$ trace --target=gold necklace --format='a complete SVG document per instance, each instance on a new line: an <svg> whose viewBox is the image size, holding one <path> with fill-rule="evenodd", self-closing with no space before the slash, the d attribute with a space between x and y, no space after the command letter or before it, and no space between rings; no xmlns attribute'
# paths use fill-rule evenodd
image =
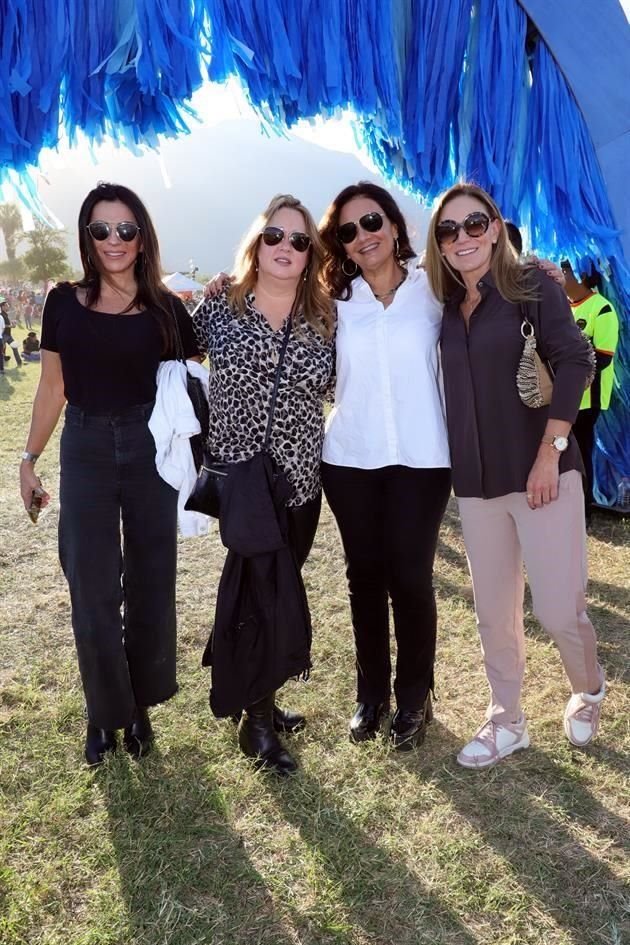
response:
<svg viewBox="0 0 630 945"><path fill-rule="evenodd" d="M404 274L401 279L399 283L392 288L381 294L374 293L374 297L378 300L382 301L395 294L398 289L402 285L406 278L406 274Z"/></svg>

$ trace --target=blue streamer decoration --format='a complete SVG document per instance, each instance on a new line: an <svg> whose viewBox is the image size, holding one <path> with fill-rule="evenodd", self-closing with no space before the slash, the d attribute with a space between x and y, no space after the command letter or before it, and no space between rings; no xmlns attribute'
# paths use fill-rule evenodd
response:
<svg viewBox="0 0 630 945"><path fill-rule="evenodd" d="M294 0L0 0L0 184L20 174L23 200L32 208L38 202L32 174L42 148L56 146L63 132L74 142L81 130L92 143L108 138L130 147L159 144L160 136L186 134L191 116L190 97L203 81L238 78L266 127L282 133L299 120L350 109L356 114L357 135L383 174L428 200L460 177L472 178L490 191L508 217L527 229L537 252L549 256L591 260L609 280L606 289L621 318L621 339L615 359L616 384L610 408L597 423L596 495L603 504L614 505L622 477L630 477L630 278L592 142L578 107L554 59L542 40L526 50L527 18L516 0Z"/></svg>

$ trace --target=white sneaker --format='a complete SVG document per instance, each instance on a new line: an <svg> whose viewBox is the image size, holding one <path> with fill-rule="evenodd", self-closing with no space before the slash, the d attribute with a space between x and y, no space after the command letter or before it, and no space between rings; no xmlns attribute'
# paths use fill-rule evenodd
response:
<svg viewBox="0 0 630 945"><path fill-rule="evenodd" d="M457 759L458 763L467 768L481 769L489 767L518 750L527 748L530 744L525 716L521 715L520 719L514 723L499 723L489 720L483 723L477 731L470 742L459 752Z"/></svg>
<svg viewBox="0 0 630 945"><path fill-rule="evenodd" d="M605 696L605 682L598 693L593 695L588 693L574 693L569 700L566 707L564 717L564 731L569 741L575 746L582 747L588 744L597 733L601 711L601 704Z"/></svg>

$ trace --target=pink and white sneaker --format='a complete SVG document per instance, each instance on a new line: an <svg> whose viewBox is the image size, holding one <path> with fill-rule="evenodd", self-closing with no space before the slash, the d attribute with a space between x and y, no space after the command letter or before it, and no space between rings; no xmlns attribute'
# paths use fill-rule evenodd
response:
<svg viewBox="0 0 630 945"><path fill-rule="evenodd" d="M470 742L462 748L457 757L457 762L464 767L474 769L484 769L494 765L504 758L519 750L527 748L530 744L525 716L521 715L520 719L513 723L498 723L492 720L485 721L477 731Z"/></svg>
<svg viewBox="0 0 630 945"><path fill-rule="evenodd" d="M605 682L599 692L593 695L588 693L574 693L569 700L566 707L564 717L564 729L566 736L571 743L579 748L587 745L597 733L601 711L601 705L605 695Z"/></svg>

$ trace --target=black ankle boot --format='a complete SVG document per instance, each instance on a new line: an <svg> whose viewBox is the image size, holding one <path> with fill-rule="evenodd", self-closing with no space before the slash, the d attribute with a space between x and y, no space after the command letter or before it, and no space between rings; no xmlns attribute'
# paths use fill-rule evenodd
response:
<svg viewBox="0 0 630 945"><path fill-rule="evenodd" d="M397 709L393 717L390 729L390 740L393 747L398 750L407 751L419 746L424 741L427 726L433 719L431 696L429 692L423 706L418 710Z"/></svg>
<svg viewBox="0 0 630 945"><path fill-rule="evenodd" d="M116 731L99 728L88 722L85 746L85 757L89 766L96 766L102 764L107 753L112 753L116 750L117 744L117 740Z"/></svg>
<svg viewBox="0 0 630 945"><path fill-rule="evenodd" d="M146 707L136 707L132 723L124 729L124 734L123 738L124 746L128 753L134 758L139 759L147 754L150 750L153 739L153 731Z"/></svg>
<svg viewBox="0 0 630 945"><path fill-rule="evenodd" d="M306 718L299 713L283 709L274 703L272 717L274 729L277 733L288 734L294 734L304 729L306 725ZM231 716L232 721L237 725L240 721L242 712Z"/></svg>
<svg viewBox="0 0 630 945"><path fill-rule="evenodd" d="M297 770L297 763L281 744L274 729L273 719L274 693L267 697L249 706L243 711L238 729L238 738L241 749L248 757L255 759L255 765L283 777L291 774Z"/></svg>
<svg viewBox="0 0 630 945"><path fill-rule="evenodd" d="M357 710L350 722L349 731L350 740L354 742L360 742L376 738L377 733L380 729L383 720L389 711L389 702L385 702L376 704L359 703Z"/></svg>

